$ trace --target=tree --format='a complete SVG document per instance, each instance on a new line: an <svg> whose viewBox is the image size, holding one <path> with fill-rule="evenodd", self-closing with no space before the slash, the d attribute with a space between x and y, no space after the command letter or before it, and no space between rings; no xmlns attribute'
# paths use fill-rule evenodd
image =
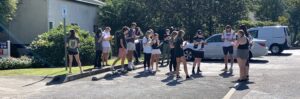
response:
<svg viewBox="0 0 300 99"><path fill-rule="evenodd" d="M9 21L11 21L13 17L15 12L16 12L18 0L0 0L0 23L6 25L7 25Z"/></svg>
<svg viewBox="0 0 300 99"><path fill-rule="evenodd" d="M228 1L222 0L158 0L107 0L107 5L101 8L100 13L100 25L105 26L107 25L112 27L115 29L120 29L122 26L130 24L132 22L137 22L143 30L151 28L155 29L157 31L161 31L171 26L177 27L186 31L188 36L190 37L194 35L197 29L201 29L206 32L213 33L217 33L217 29L227 24L235 25L239 20L243 19L247 19L247 11L246 0L232 0Z"/></svg>
<svg viewBox="0 0 300 99"><path fill-rule="evenodd" d="M300 27L300 1L295 1L294 4L293 8L292 8L288 11L290 18L289 16L289 21L290 25L292 28L294 32L293 42L294 41L296 41L298 33L299 33Z"/></svg>
<svg viewBox="0 0 300 99"><path fill-rule="evenodd" d="M278 18L283 15L284 15L285 9L284 1L282 0L261 0L260 3L261 4L259 8L259 9L256 14L259 19L263 21L278 21Z"/></svg>

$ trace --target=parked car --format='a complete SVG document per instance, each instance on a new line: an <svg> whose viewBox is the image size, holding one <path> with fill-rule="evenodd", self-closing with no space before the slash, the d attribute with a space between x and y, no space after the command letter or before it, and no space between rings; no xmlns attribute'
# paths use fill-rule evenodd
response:
<svg viewBox="0 0 300 99"><path fill-rule="evenodd" d="M288 31L288 27L286 26L266 26L262 27L251 28L247 31L255 38L260 39L267 40L266 44L269 49L270 50L272 54L279 54L283 52L286 49L290 48L292 46L291 44L291 40L290 35Z"/></svg>
<svg viewBox="0 0 300 99"><path fill-rule="evenodd" d="M205 40L207 43L204 48L205 52L204 57L206 59L223 59L224 56L222 48L223 42L221 38L221 34L216 34L209 37ZM249 58L255 57L259 57L264 56L268 54L268 48L266 46L266 40L253 39L253 45L250 50L249 54ZM193 43L185 42L186 44L186 46L184 46L184 53L188 61L189 60L193 60L193 58L194 58L192 54L193 48ZM234 56L236 53L236 51L234 51Z"/></svg>

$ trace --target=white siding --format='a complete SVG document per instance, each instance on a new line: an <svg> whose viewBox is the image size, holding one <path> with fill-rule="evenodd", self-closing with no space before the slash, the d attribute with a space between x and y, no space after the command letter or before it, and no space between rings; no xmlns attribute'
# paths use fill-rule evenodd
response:
<svg viewBox="0 0 300 99"><path fill-rule="evenodd" d="M93 24L94 26L97 22L97 19L98 7L94 5L86 4L72 1L66 0L49 0L48 3L49 1L48 15L49 13L48 21L50 22L54 22L54 27L57 27L58 25L63 23L62 10L64 7L67 8L67 13L66 22L67 24L76 23L83 29L90 32L93 32Z"/></svg>
<svg viewBox="0 0 300 99"><path fill-rule="evenodd" d="M36 35L38 35L47 31L48 30L47 25L48 20L47 19L47 0L21 0L17 11L15 16L9 26L9 31L11 35L10 37L12 41L13 44L28 44L38 36Z"/></svg>

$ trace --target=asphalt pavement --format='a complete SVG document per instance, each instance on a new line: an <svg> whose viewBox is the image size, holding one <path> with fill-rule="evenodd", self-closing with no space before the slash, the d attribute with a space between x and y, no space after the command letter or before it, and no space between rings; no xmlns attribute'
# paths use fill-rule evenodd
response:
<svg viewBox="0 0 300 99"><path fill-rule="evenodd" d="M164 99L221 99L227 96L226 98L235 99L300 99L300 76L299 78L300 70L300 50L287 50L281 55L270 55L259 58L255 58L251 63L250 78L250 82L246 83L240 83L238 87L233 87L238 83L232 82L239 78L238 64L234 64L233 73L219 71L224 67L222 60L206 60L201 64L202 74L192 75L192 79L186 81L182 66L181 68L181 74L184 79L177 80L174 77L166 75L168 71L168 67L160 67L161 71L154 74L148 73L143 73L143 69L140 69L126 73L112 74L109 72L96 75L65 83L47 84L52 78L36 77L0 77L1 84L0 87L0 97L4 99L85 99ZM188 62L189 74L191 74L192 62ZM93 76L97 78L97 80L92 80Z"/></svg>

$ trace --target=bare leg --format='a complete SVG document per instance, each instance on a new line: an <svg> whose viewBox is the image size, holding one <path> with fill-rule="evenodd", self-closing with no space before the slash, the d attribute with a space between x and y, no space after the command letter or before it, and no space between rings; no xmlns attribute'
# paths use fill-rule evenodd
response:
<svg viewBox="0 0 300 99"><path fill-rule="evenodd" d="M73 55L68 55L69 57L69 73L72 73L72 69L71 71L73 60Z"/></svg>
<svg viewBox="0 0 300 99"><path fill-rule="evenodd" d="M188 72L187 65L185 57L181 57L181 61L183 62L184 67L184 71L187 77L188 76L189 76Z"/></svg>
<svg viewBox="0 0 300 99"><path fill-rule="evenodd" d="M80 73L84 72L82 70L81 64L82 66L79 55L78 53L76 56L75 54L75 58L78 64L80 71Z"/></svg>
<svg viewBox="0 0 300 99"><path fill-rule="evenodd" d="M154 55L156 56L156 71L159 71L158 60L159 62L159 54Z"/></svg>
<svg viewBox="0 0 300 99"><path fill-rule="evenodd" d="M230 56L231 60L230 58L231 62L231 68L229 69L232 69L233 68L234 58L232 54Z"/></svg>
<svg viewBox="0 0 300 99"><path fill-rule="evenodd" d="M177 65L176 68L176 73L178 77L180 74L179 72L181 60L180 58L176 58Z"/></svg>
<svg viewBox="0 0 300 99"><path fill-rule="evenodd" d="M227 69L228 59L228 55L225 55L224 58L225 68L223 69Z"/></svg>

